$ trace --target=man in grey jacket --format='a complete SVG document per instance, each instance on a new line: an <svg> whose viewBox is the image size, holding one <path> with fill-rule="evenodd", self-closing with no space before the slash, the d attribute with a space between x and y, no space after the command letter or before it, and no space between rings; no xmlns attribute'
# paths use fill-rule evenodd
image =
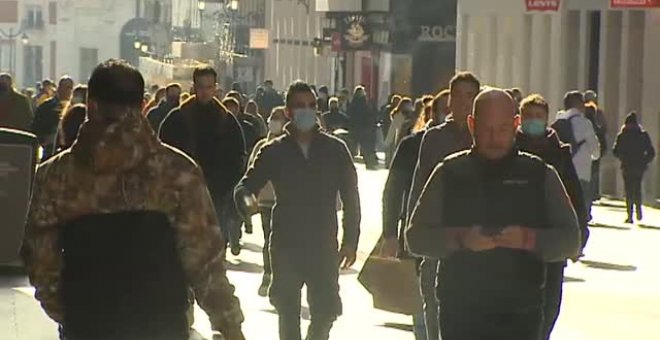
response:
<svg viewBox="0 0 660 340"><path fill-rule="evenodd" d="M419 199L406 232L408 247L416 255L440 259L437 292L442 311L439 320L443 340L483 339L538 340L542 326L543 289L547 262L560 261L577 255L580 245L580 235L577 217L559 177L555 170L537 157L520 152L514 146L515 132L520 122L513 99L502 89L490 89L478 95L475 101L473 114L467 119L474 141L472 149L452 155L435 168Z"/></svg>

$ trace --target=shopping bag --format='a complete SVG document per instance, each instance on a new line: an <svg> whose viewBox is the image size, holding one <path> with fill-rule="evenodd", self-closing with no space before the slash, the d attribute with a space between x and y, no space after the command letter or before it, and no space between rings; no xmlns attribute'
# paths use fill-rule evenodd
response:
<svg viewBox="0 0 660 340"><path fill-rule="evenodd" d="M422 309L423 302L420 291L415 259L407 259L389 258L380 256L383 241L382 237L377 243L374 249L364 265L358 277L359 281L366 290L372 295L374 308L389 312L408 315L414 315L419 313Z"/></svg>

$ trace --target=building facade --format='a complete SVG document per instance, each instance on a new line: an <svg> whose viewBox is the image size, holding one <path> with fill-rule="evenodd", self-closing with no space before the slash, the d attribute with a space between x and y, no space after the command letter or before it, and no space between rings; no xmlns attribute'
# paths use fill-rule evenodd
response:
<svg viewBox="0 0 660 340"><path fill-rule="evenodd" d="M564 0L558 1L508 0L489 1L471 0L458 0L457 68L474 71L485 83L503 87L520 87L524 92L543 94L548 100L554 113L561 108L563 94L569 90L596 90L599 95L599 105L607 117L609 150L624 118L630 111L637 111L657 147L660 136L660 98L657 94L660 83L660 10L660 2L648 1L644 2L625 0ZM618 162L608 153L601 162L601 190L606 194L621 195L622 189ZM646 202L655 203L660 191L659 170L655 161L650 168L645 182Z"/></svg>

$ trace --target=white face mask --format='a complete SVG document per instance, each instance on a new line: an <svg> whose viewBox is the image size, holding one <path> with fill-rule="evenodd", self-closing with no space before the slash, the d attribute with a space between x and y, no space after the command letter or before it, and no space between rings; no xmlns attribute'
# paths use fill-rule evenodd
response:
<svg viewBox="0 0 660 340"><path fill-rule="evenodd" d="M283 130L284 122L280 120L274 119L276 120L269 120L268 123L269 132L277 135L281 134Z"/></svg>

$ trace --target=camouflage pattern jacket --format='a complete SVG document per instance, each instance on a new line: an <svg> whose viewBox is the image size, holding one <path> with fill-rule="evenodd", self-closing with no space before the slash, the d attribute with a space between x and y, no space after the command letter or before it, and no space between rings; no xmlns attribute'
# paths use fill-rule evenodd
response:
<svg viewBox="0 0 660 340"><path fill-rule="evenodd" d="M122 113L116 122L108 124L88 121L82 126L78 139L72 147L42 165L38 169L21 253L26 265L31 283L36 289L35 297L40 301L46 313L55 321L61 323L64 315L59 286L63 256L58 246L59 226L83 215L134 210L150 210L164 213L176 230L178 250L188 283L193 290L200 306L207 312L214 329L224 332L240 328L243 318L238 299L234 296L234 288L227 279L224 264L224 244L212 202L202 174L194 162L180 152L160 143L144 117L137 110Z"/></svg>

